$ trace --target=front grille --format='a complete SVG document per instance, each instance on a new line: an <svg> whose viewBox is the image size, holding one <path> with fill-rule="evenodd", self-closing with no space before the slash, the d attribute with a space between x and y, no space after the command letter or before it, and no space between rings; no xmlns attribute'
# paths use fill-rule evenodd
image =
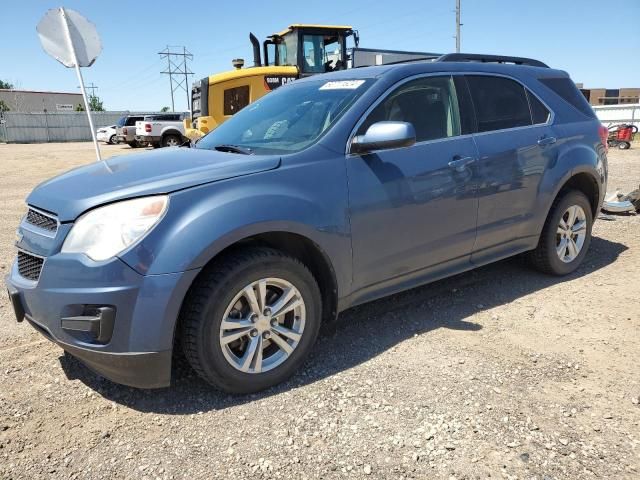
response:
<svg viewBox="0 0 640 480"><path fill-rule="evenodd" d="M53 232L57 231L58 224L56 219L47 215L41 213L35 210L30 208L28 211L26 218L26 222L33 225L48 231Z"/></svg>
<svg viewBox="0 0 640 480"><path fill-rule="evenodd" d="M23 277L30 280L37 281L40 275L44 261L44 259L18 250L18 258L17 256L19 274Z"/></svg>

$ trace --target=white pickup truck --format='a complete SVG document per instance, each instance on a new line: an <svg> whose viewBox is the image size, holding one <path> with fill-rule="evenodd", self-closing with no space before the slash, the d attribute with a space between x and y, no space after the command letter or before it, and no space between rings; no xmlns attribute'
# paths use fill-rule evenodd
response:
<svg viewBox="0 0 640 480"><path fill-rule="evenodd" d="M149 143L155 147L178 146L189 140L184 135L184 127L183 120L188 117L188 113L164 113L160 114L146 116L140 121L136 121L136 131L135 140L140 143L145 144Z"/></svg>

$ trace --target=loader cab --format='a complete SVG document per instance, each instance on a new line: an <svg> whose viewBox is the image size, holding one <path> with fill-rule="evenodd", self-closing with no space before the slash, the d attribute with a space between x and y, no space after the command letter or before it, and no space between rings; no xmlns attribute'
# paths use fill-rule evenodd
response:
<svg viewBox="0 0 640 480"><path fill-rule="evenodd" d="M347 68L347 39L353 36L353 44L358 45L358 33L349 26L338 26L294 24L283 31L270 36L261 44L254 34L250 33L249 37L253 51L253 65L246 67L242 59L233 59L234 70L208 76L194 83L191 96L192 118L185 121L185 135L192 140L196 140L217 127L243 108L268 93L298 78Z"/></svg>
<svg viewBox="0 0 640 480"><path fill-rule="evenodd" d="M333 26L298 24L293 24L283 31L270 36L263 42L264 60L264 66L294 66L298 68L300 76L305 76L345 69L347 65L347 38L353 36L356 47L359 41L357 32L351 26Z"/></svg>

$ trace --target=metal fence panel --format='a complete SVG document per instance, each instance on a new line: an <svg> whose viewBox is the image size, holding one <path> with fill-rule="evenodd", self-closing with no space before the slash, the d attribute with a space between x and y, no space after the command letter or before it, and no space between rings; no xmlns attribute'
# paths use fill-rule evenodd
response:
<svg viewBox="0 0 640 480"><path fill-rule="evenodd" d="M629 104L623 105L615 105L593 106L594 110L599 120L606 125L612 124L627 123L634 124L640 128L640 104Z"/></svg>
<svg viewBox="0 0 640 480"><path fill-rule="evenodd" d="M5 121L3 131L4 140L9 143L34 143L55 142L88 141L92 139L88 120L85 112L28 113L4 112L3 117ZM92 119L96 127L114 125L118 119L125 115L136 112L92 112Z"/></svg>

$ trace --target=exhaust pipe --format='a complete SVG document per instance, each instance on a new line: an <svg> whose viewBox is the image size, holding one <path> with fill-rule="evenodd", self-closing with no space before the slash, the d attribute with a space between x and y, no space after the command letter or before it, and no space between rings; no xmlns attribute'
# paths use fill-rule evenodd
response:
<svg viewBox="0 0 640 480"><path fill-rule="evenodd" d="M252 33L251 32L249 37L253 47L254 62L254 66L258 67L262 66L261 58L260 45L259 41L256 36Z"/></svg>

